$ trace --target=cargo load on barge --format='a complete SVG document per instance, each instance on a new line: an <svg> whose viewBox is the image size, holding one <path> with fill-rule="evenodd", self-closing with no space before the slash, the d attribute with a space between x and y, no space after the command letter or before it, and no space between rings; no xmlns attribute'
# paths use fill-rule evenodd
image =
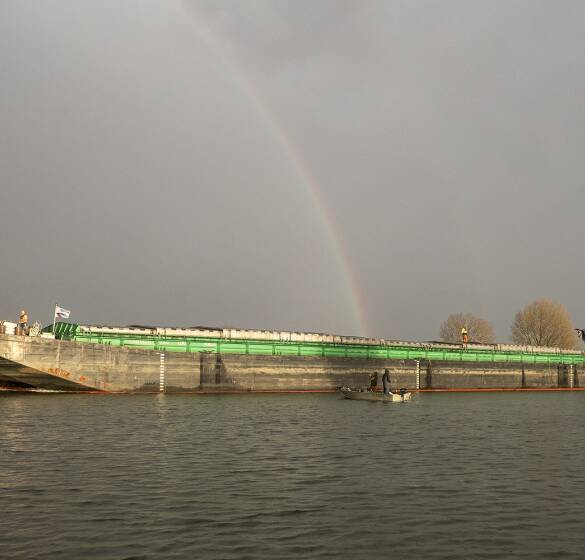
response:
<svg viewBox="0 0 585 560"><path fill-rule="evenodd" d="M70 391L140 392L243 392L332 391L341 386L366 386L370 373L390 368L392 389L403 387L413 390L483 389L537 389L554 388L577 389L585 386L585 353L572 350L499 344L408 342L330 334L204 327L180 328L131 326L125 327L86 325L60 322L36 336L0 335L0 386L7 388Z"/></svg>

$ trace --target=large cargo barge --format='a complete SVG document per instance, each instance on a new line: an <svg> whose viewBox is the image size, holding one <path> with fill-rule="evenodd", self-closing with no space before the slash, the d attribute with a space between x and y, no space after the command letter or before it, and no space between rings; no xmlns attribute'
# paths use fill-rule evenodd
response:
<svg viewBox="0 0 585 560"><path fill-rule="evenodd" d="M0 335L0 386L12 389L34 389L68 391L156 392L330 391L342 385L366 385L371 372L390 369L393 388L404 387L415 390L476 389L585 389L585 353L573 350L496 344L456 344L433 342L407 342L316 333L209 328L121 327L57 323L53 333L52 325L40 336Z"/></svg>

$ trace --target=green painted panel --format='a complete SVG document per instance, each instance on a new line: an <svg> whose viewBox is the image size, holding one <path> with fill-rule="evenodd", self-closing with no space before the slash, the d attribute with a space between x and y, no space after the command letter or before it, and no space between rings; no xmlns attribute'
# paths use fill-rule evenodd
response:
<svg viewBox="0 0 585 560"><path fill-rule="evenodd" d="M263 355L272 355L274 352L273 344L269 344L260 342L250 342L248 346L250 354ZM224 351L222 349L223 345L220 344L220 351Z"/></svg>
<svg viewBox="0 0 585 560"><path fill-rule="evenodd" d="M299 345L292 345L288 346L284 345L278 345L276 351L279 355L298 355L299 353Z"/></svg>
<svg viewBox="0 0 585 560"><path fill-rule="evenodd" d="M344 357L345 355L345 348L341 346L331 346L327 347L328 346L324 347L324 355L330 357Z"/></svg>
<svg viewBox="0 0 585 560"><path fill-rule="evenodd" d="M525 361L523 355L519 354L506 354L501 356L501 358L497 361L501 361L520 362Z"/></svg>
<svg viewBox="0 0 585 560"><path fill-rule="evenodd" d="M300 350L300 354L303 356L321 356L322 352L321 348L309 346L301 345Z"/></svg>
<svg viewBox="0 0 585 560"><path fill-rule="evenodd" d="M474 353L475 359L475 361L480 362L493 362L495 359L495 354L491 353L487 354L488 353L476 353L475 355ZM465 359L467 359L467 355L465 355Z"/></svg>
<svg viewBox="0 0 585 560"><path fill-rule="evenodd" d="M121 340L121 345L125 347L142 347L146 349L151 348L149 349L154 349L154 341L150 340L124 339ZM181 344L174 341L162 341L158 344L165 346L180 347L185 345L185 343Z"/></svg>
<svg viewBox="0 0 585 560"><path fill-rule="evenodd" d="M185 353L188 351L185 347L178 347L170 345L167 345L159 349L166 352Z"/></svg>
<svg viewBox="0 0 585 560"><path fill-rule="evenodd" d="M414 349L410 348L406 350L406 359L422 360L427 359L426 350L422 349ZM391 357L393 357L395 351L397 354L396 358L400 359L400 349L391 349Z"/></svg>
<svg viewBox="0 0 585 560"><path fill-rule="evenodd" d="M230 341L230 342L219 343L220 352L229 353L246 354L246 342L234 342Z"/></svg>
<svg viewBox="0 0 585 560"><path fill-rule="evenodd" d="M534 357L534 361L537 363L548 363L550 359L551 358L547 355L536 355L535 353Z"/></svg>

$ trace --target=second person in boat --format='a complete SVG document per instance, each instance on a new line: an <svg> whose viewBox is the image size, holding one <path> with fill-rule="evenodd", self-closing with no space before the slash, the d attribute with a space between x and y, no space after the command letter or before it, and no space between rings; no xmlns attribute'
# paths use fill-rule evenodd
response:
<svg viewBox="0 0 585 560"><path fill-rule="evenodd" d="M382 377L383 389L385 395L387 395L391 394L390 387L390 378L389 369L385 369Z"/></svg>
<svg viewBox="0 0 585 560"><path fill-rule="evenodd" d="M368 391L373 392L377 391L378 377L378 372L374 372L374 373L369 375L369 379L370 385L368 388Z"/></svg>

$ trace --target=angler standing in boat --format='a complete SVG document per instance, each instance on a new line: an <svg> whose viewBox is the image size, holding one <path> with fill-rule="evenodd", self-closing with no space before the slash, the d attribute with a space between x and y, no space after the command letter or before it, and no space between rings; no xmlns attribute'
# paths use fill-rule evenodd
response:
<svg viewBox="0 0 585 560"><path fill-rule="evenodd" d="M382 377L383 389L385 395L389 395L391 393L390 388L390 380L389 369L385 369Z"/></svg>

